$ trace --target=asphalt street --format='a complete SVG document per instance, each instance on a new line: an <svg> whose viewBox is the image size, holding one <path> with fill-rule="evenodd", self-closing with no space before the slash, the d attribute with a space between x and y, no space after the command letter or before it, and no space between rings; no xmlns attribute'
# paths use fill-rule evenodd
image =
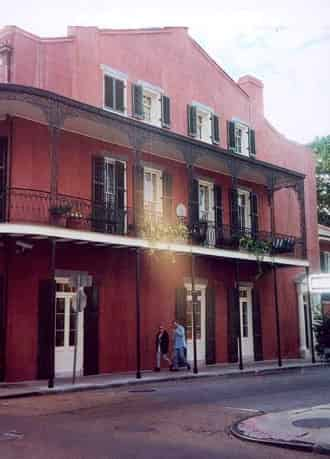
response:
<svg viewBox="0 0 330 459"><path fill-rule="evenodd" d="M323 457L313 453L306 453L241 441L230 435L229 428L233 422L258 413L307 407L330 402L330 368L323 368L280 374L246 377L201 379L197 380L143 385L124 388L7 400L0 400L0 458L39 459L58 459L153 458L265 458L269 459Z"/></svg>

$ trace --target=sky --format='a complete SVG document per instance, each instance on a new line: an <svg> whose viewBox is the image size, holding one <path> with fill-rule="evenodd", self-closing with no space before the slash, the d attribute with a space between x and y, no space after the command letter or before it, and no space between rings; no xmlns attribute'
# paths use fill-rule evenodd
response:
<svg viewBox="0 0 330 459"><path fill-rule="evenodd" d="M168 0L164 2L145 0L124 0L118 3L111 0L53 0L12 0L8 2L2 0L0 10L0 25L16 25L40 36L57 36L66 35L68 25L90 25L108 28L128 28L178 26L187 26L191 35L234 80L245 74L251 74L264 81L264 100L266 117L277 129L290 139L306 144L316 137L330 134L330 0L237 0L233 1L213 0Z"/></svg>

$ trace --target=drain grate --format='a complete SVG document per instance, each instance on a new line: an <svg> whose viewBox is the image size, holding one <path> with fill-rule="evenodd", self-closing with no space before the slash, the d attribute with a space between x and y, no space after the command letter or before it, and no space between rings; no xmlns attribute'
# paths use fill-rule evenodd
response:
<svg viewBox="0 0 330 459"><path fill-rule="evenodd" d="M24 438L24 435L21 433L14 430L8 432L0 433L0 441L6 441L15 440L19 440Z"/></svg>

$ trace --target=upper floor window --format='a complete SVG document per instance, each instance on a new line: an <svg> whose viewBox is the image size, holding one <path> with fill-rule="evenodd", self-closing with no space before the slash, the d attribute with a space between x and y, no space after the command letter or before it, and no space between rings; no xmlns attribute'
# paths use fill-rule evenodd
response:
<svg viewBox="0 0 330 459"><path fill-rule="evenodd" d="M321 270L323 272L329 273L330 271L330 252L320 252Z"/></svg>
<svg viewBox="0 0 330 459"><path fill-rule="evenodd" d="M8 69L9 61L8 63L9 58L9 54L8 51L3 51L2 53L0 49L0 83L8 83L8 79L9 75L8 73Z"/></svg>
<svg viewBox="0 0 330 459"><path fill-rule="evenodd" d="M132 84L132 113L134 117L144 120L153 125L161 127L170 127L170 99L162 93L161 89L146 83Z"/></svg>
<svg viewBox="0 0 330 459"><path fill-rule="evenodd" d="M228 148L233 151L239 154L246 156L256 156L255 145L255 130L251 129L245 124L239 121L228 121Z"/></svg>
<svg viewBox="0 0 330 459"><path fill-rule="evenodd" d="M203 106L199 104L187 105L188 125L188 134L193 137L197 138L199 140L209 143L213 143L217 144L220 140L219 123L219 118L214 114L212 110L207 107Z"/></svg>
<svg viewBox="0 0 330 459"><path fill-rule="evenodd" d="M162 212L162 174L160 170L153 169L149 168L144 168L144 209L148 212L155 213L161 216Z"/></svg>
<svg viewBox="0 0 330 459"><path fill-rule="evenodd" d="M107 66L102 66L104 74L103 78L104 78L104 96L103 102L104 108L115 111L121 113L126 114L126 85L127 77L123 73L111 69Z"/></svg>

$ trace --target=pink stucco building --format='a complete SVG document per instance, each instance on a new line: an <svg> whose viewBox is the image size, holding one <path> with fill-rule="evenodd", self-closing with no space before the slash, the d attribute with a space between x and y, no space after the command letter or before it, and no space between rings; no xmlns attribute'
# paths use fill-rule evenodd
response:
<svg viewBox="0 0 330 459"><path fill-rule="evenodd" d="M12 26L0 30L0 156L1 168L0 327L0 377L7 381L42 378L71 374L74 342L78 335L78 370L81 374L152 369L155 364L155 334L161 322L169 329L174 318L186 326L188 358L199 365L238 361L242 367L245 361L305 357L310 356L309 322L304 280L306 270L319 270L314 160L311 150L280 135L264 117L263 82L251 76L242 76L237 83L190 37L187 28L128 30L102 30L95 27L69 27L67 37L42 38ZM88 279L87 308L76 317L75 298L79 281L72 287L70 278ZM178 236L155 241L151 227L179 229L189 232L189 243ZM192 351L195 336L196 354Z"/></svg>

